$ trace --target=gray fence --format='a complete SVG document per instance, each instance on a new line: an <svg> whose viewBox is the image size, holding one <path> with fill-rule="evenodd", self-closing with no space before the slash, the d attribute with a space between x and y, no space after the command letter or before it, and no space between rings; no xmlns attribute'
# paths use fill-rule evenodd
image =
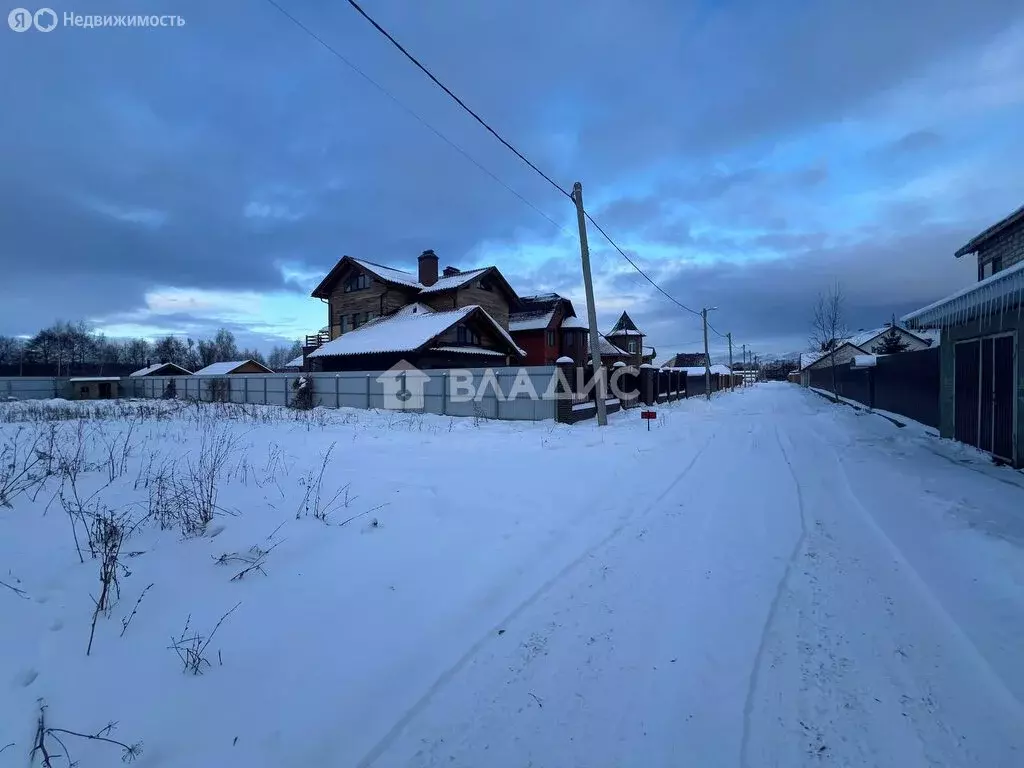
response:
<svg viewBox="0 0 1024 768"><path fill-rule="evenodd" d="M302 374L312 382L314 406L395 409L394 391L403 389L413 393L404 410L455 416L474 416L505 420L542 420L555 418L555 399L543 397L548 392L555 369L551 366L522 368L467 369L453 373L446 370L411 372L397 378L387 372L375 371ZM216 400L218 386L225 387L222 398L237 403L291 405L295 397L294 386L299 374L242 374L222 377L150 377L122 380L125 396L161 398L170 382L174 380L178 399ZM468 391L469 373L474 388ZM226 382L216 386L211 381Z"/></svg>
<svg viewBox="0 0 1024 768"><path fill-rule="evenodd" d="M49 377L2 377L0 381L0 400L13 399L19 400L61 398L67 397L70 391L67 378Z"/></svg>

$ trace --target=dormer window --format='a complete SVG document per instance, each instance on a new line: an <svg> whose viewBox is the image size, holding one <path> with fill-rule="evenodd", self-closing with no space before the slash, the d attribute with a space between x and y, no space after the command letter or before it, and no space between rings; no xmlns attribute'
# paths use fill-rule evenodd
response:
<svg viewBox="0 0 1024 768"><path fill-rule="evenodd" d="M493 291L493 287L489 280L485 279L479 280L479 288L485 291Z"/></svg>
<svg viewBox="0 0 1024 768"><path fill-rule="evenodd" d="M344 284L344 292L347 293L370 288L370 279L366 274L360 273L349 278Z"/></svg>

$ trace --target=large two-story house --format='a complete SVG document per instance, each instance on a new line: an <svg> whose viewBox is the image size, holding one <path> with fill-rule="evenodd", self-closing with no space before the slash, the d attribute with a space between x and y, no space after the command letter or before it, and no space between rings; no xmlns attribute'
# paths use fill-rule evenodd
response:
<svg viewBox="0 0 1024 768"><path fill-rule="evenodd" d="M438 275L439 257L430 249L419 255L417 274L349 256L342 257L311 294L327 305L328 324L320 334L308 338L304 351L307 369L325 371L388 369L401 359L420 368L473 367L487 365L505 365L522 361L525 354L508 333L509 311L520 299L495 266L463 271L450 266Z"/></svg>
<svg viewBox="0 0 1024 768"><path fill-rule="evenodd" d="M1008 216L982 231L954 253L957 258L973 255L977 258L978 282L902 317L910 329L941 328L940 433L984 450L1001 460L1024 466L1024 357L1021 353L1020 340L1024 330L1024 209L1024 205Z"/></svg>

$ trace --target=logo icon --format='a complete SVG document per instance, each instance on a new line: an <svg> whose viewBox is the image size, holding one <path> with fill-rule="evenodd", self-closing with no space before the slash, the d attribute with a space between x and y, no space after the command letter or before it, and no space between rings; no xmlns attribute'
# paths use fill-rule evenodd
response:
<svg viewBox="0 0 1024 768"><path fill-rule="evenodd" d="M41 32L48 32L53 30L57 25L57 17L55 12L49 8L40 8L34 15L33 19L35 27Z"/></svg>
<svg viewBox="0 0 1024 768"><path fill-rule="evenodd" d="M383 408L390 410L422 410L425 406L425 386L430 377L405 360L401 360L375 379L383 387Z"/></svg>
<svg viewBox="0 0 1024 768"><path fill-rule="evenodd" d="M8 16L8 23L10 28L16 32L24 32L31 28L33 24L33 16L32 12L24 8L16 8L11 10Z"/></svg>

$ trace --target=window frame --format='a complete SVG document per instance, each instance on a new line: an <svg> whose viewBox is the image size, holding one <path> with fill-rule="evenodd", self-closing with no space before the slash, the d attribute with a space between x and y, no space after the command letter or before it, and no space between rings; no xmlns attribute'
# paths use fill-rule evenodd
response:
<svg viewBox="0 0 1024 768"><path fill-rule="evenodd" d="M359 273L348 278L343 285L343 293L351 293L370 288L370 278L364 273Z"/></svg>

